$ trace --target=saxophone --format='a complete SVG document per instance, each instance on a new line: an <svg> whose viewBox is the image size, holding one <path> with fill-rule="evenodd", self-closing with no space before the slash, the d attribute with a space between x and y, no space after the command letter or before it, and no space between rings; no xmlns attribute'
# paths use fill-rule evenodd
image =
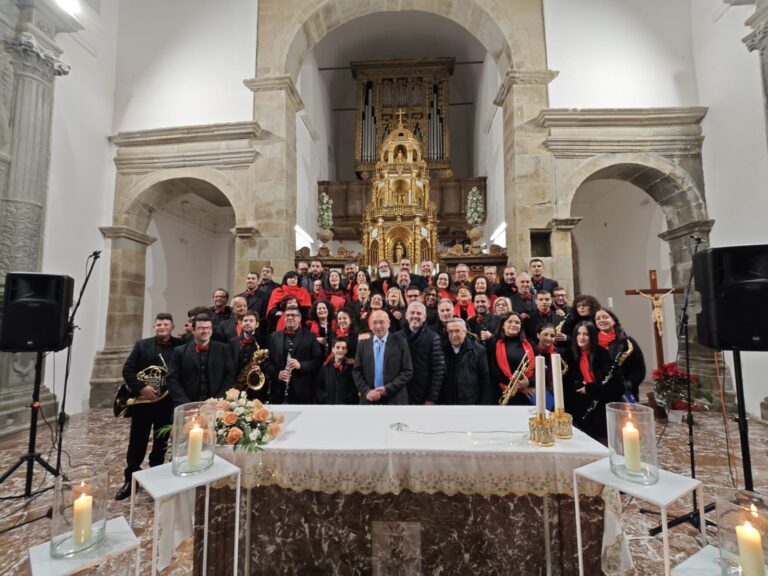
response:
<svg viewBox="0 0 768 576"><path fill-rule="evenodd" d="M259 391L265 386L265 376L259 367L269 356L269 349L258 349L254 351L250 361L243 368L240 372L235 382L235 387L241 391L247 388L254 391Z"/></svg>
<svg viewBox="0 0 768 576"><path fill-rule="evenodd" d="M499 402L499 405L506 406L511 398L515 396L519 388L520 382L523 376L530 366L528 355L525 353L514 373L510 377L508 385Z"/></svg>
<svg viewBox="0 0 768 576"><path fill-rule="evenodd" d="M601 383L601 386L606 385L612 378L617 368L620 368L621 366L632 353L634 351L634 347L630 339L626 339L627 346L625 350L617 355L607 374ZM597 408L599 404L599 400L593 400L592 402L582 417L582 421L586 422Z"/></svg>

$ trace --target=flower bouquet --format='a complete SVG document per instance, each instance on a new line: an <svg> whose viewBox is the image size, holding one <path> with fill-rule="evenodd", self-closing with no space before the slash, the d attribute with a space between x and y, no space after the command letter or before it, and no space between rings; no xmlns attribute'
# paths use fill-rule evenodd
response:
<svg viewBox="0 0 768 576"><path fill-rule="evenodd" d="M676 362L665 363L661 368L653 369L652 376L655 382L656 394L665 405L672 409L687 409L687 384L691 383L691 397L695 399L705 399L710 402L712 401L711 395L699 385L698 379L678 366ZM694 404L690 407L694 410L698 409L698 405Z"/></svg>
<svg viewBox="0 0 768 576"><path fill-rule="evenodd" d="M259 451L260 447L277 437L280 433L284 419L284 415L272 411L271 408L257 399L249 400L246 391L242 391L232 388L227 391L224 398L207 400L215 408L215 430L217 445L229 445L250 452Z"/></svg>

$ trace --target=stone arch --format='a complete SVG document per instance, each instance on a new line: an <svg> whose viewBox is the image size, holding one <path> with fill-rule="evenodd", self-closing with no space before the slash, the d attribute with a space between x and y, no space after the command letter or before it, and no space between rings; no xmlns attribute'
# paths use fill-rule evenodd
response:
<svg viewBox="0 0 768 576"><path fill-rule="evenodd" d="M627 155L605 154L588 159L577 167L560 189L560 196L567 210L558 210L565 217L570 216L570 206L577 191L581 185L591 180L602 179L615 179L630 183L645 191L660 207L665 216L668 230L690 223L706 221L708 217L704 195L693 175L682 167L660 156L649 154L633 154Z"/></svg>
<svg viewBox="0 0 768 576"><path fill-rule="evenodd" d="M294 82L307 53L327 34L341 25L360 17L387 11L416 11L429 13L444 17L460 25L477 38L489 51L503 74L509 68L546 68L543 47L543 16L538 1L534 7L528 2L513 0L501 3L490 0L468 0L456 3L419 0L383 7L374 2L364 3L354 0L327 0L318 4L315 0L299 0L291 10L285 10L279 0L263 0L259 3L260 21L269 19L269 25L259 29L257 40L257 76L289 76ZM529 24L540 33L541 46L537 46L533 35L526 35L526 42L512 40L516 30L520 30L519 14L524 11L528 19L531 15L542 19L540 28L535 21Z"/></svg>

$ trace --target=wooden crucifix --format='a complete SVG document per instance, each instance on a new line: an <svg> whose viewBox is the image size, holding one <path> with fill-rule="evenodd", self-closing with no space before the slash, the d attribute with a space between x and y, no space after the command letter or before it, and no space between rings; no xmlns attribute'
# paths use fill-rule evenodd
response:
<svg viewBox="0 0 768 576"><path fill-rule="evenodd" d="M657 274L656 270L649 270L649 276L650 288L640 289L631 289L625 290L625 295L639 295L648 298L652 305L652 319L655 328L654 332L657 366L659 368L664 364L663 341L663 327L664 323L663 310L663 298L671 294L683 293L683 290L679 288L659 288L657 282Z"/></svg>

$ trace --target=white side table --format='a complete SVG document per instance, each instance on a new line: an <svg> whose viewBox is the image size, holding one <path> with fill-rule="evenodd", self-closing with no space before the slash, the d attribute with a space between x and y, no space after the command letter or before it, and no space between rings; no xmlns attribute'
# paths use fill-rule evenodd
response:
<svg viewBox="0 0 768 576"><path fill-rule="evenodd" d="M50 541L40 544L29 549L29 555L32 575L51 576L63 576L75 574L87 568L97 566L107 560L135 549L135 575L139 576L140 556L140 542L124 517L120 516L107 521L104 539L99 545L68 558L53 558L50 554Z"/></svg>
<svg viewBox="0 0 768 576"><path fill-rule="evenodd" d="M679 565L672 570L672 576L721 576L722 573L721 568L716 562L720 557L720 553L718 548L710 545L708 545Z"/></svg>
<svg viewBox="0 0 768 576"><path fill-rule="evenodd" d="M664 575L671 576L667 516L667 509L670 504L696 490L698 494L698 506L702 541L702 545L706 545L703 486L699 480L666 471L659 470L659 479L656 484L645 485L622 479L611 472L609 458L605 458L574 470L574 489L577 535L577 542L579 554L579 575L584 576L578 481L579 477L619 490L636 498L660 507L664 561Z"/></svg>
<svg viewBox="0 0 768 576"><path fill-rule="evenodd" d="M203 536L203 575L207 575L209 508L210 487L211 483L233 476L236 476L234 543L233 574L237 575L238 559L239 514L241 469L218 456L214 456L214 462L211 468L203 472L186 476L178 476L172 472L172 464L170 463L135 472L132 476L132 484L130 516L130 523L133 527L134 501L138 484L154 499L153 535L151 571L152 576L156 576L157 564L159 527L158 523L159 511L161 500L174 496L195 488L205 486L205 504Z"/></svg>

